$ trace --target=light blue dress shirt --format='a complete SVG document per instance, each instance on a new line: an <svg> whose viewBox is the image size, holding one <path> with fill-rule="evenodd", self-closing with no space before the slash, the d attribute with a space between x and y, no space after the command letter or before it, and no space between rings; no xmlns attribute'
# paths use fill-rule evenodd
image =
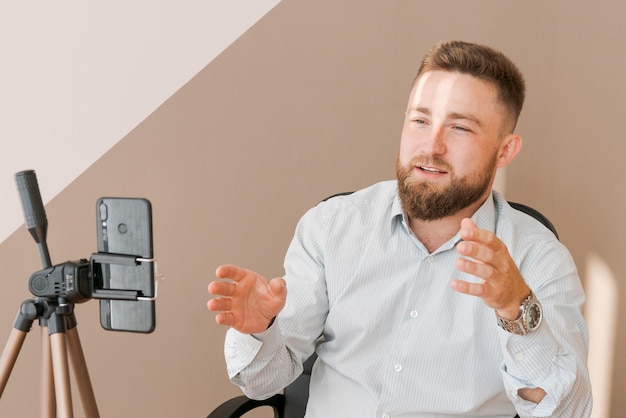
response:
<svg viewBox="0 0 626 418"><path fill-rule="evenodd" d="M521 416L589 417L591 409L591 390L587 367L588 333L580 310L585 297L574 263L568 251L549 230L531 217L510 207L496 191L471 218L480 228L492 231L505 243L529 286L543 305L544 321L536 332L523 336L511 334L497 327L495 313L479 298L458 293L450 288L451 279L479 280L455 269L456 245L460 240L459 234L430 254L409 229L399 198L395 181L385 181L347 196L333 198L310 209L300 221L284 261L288 293L286 306L268 331L250 336L229 329L224 345L230 379L252 398L266 398L281 390L302 372L302 363L315 350L319 357L313 369L307 418L344 417L511 417L517 413ZM523 387L542 387L548 394L539 405L521 399L516 392Z"/></svg>

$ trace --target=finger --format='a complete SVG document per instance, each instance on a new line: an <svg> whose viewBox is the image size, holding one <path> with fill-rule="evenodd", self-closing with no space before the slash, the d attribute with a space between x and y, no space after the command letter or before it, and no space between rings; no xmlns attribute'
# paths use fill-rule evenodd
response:
<svg viewBox="0 0 626 418"><path fill-rule="evenodd" d="M462 239L466 241L470 241L478 243L495 249L499 248L500 242L501 242L493 232L484 229L480 229L470 218L464 218L461 223L461 229L460 234Z"/></svg>
<svg viewBox="0 0 626 418"><path fill-rule="evenodd" d="M229 311L232 307L232 300L229 298L214 298L216 299L212 299L207 302L207 306L210 311L223 311L221 312Z"/></svg>
<svg viewBox="0 0 626 418"><path fill-rule="evenodd" d="M451 285L452 289L460 293L480 297L484 295L485 291L485 285L477 283L472 283L460 280L452 280Z"/></svg>
<svg viewBox="0 0 626 418"><path fill-rule="evenodd" d="M216 315L215 320L217 324L227 326L232 326L234 319L233 315L229 312L223 312Z"/></svg>
<svg viewBox="0 0 626 418"><path fill-rule="evenodd" d="M488 280L493 279L497 270L492 266L484 263L462 258L458 258L455 263L456 268L460 271L480 278L484 280Z"/></svg>
<svg viewBox="0 0 626 418"><path fill-rule="evenodd" d="M212 281L208 286L208 292L213 295L231 296L235 293L236 289L236 284L231 282L217 281Z"/></svg>
<svg viewBox="0 0 626 418"><path fill-rule="evenodd" d="M478 231L478 228L472 219L468 218L464 218L461 222L461 238L465 240L471 240L472 236L477 229Z"/></svg>
<svg viewBox="0 0 626 418"><path fill-rule="evenodd" d="M468 257L480 262L488 264L493 264L495 255L494 251L490 248L475 242L467 241L461 241L457 246L457 252L461 255Z"/></svg>
<svg viewBox="0 0 626 418"><path fill-rule="evenodd" d="M239 281L247 276L252 273L251 271L232 264L228 264L226 265L222 265L217 268L215 273L217 278L226 279L230 279L235 281Z"/></svg>

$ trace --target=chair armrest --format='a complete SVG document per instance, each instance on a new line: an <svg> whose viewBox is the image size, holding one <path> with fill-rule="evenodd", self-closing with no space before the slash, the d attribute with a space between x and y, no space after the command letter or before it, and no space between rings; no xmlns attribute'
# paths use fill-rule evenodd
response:
<svg viewBox="0 0 626 418"><path fill-rule="evenodd" d="M284 395L280 394L277 394L265 400L256 400L250 399L245 396L238 396L224 402L209 414L207 418L237 418L250 411L253 409L264 406L270 406L274 411L274 418L283 418L284 402L285 404Z"/></svg>

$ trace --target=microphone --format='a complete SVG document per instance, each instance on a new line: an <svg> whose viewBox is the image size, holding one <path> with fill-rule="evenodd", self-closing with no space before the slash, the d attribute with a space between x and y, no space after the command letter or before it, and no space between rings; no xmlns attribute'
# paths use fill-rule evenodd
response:
<svg viewBox="0 0 626 418"><path fill-rule="evenodd" d="M25 170L15 174L15 179L20 196L23 208L24 216L28 230L33 237L39 248L40 256L43 267L47 268L52 266L46 240L47 236L48 223L36 176L34 170Z"/></svg>

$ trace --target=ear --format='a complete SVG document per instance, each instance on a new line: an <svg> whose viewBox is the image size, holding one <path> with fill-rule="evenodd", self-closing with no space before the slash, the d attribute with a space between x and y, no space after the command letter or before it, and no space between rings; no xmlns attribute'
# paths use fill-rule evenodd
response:
<svg viewBox="0 0 626 418"><path fill-rule="evenodd" d="M522 136L513 133L508 135L502 140L498 153L497 163L497 167L500 168L504 167L510 163L518 154L522 147Z"/></svg>

